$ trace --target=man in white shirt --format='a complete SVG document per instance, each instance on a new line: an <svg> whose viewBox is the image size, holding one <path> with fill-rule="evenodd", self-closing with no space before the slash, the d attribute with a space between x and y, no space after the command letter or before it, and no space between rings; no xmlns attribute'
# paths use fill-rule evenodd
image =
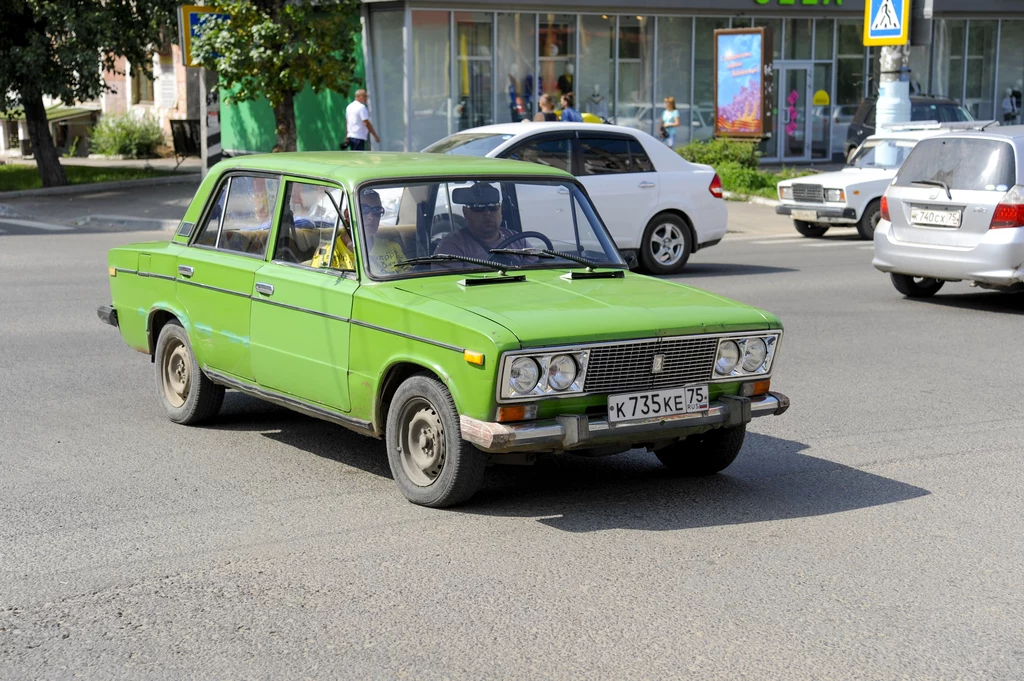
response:
<svg viewBox="0 0 1024 681"><path fill-rule="evenodd" d="M368 110L366 103L368 97L365 89L358 89L355 95L355 101L349 104L346 110L348 148L353 151L364 151L369 135L372 134L376 142L380 144L380 139L369 119Z"/></svg>

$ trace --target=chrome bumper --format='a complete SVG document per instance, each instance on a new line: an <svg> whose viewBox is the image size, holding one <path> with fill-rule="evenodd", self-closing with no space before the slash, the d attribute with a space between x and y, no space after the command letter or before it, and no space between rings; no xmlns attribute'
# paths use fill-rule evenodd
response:
<svg viewBox="0 0 1024 681"><path fill-rule="evenodd" d="M692 432L712 427L743 425L756 417L783 414L789 407L789 398L780 393L770 393L764 396L750 398L735 396L724 396L711 403L707 411L664 418L613 424L604 419L578 415L561 416L548 420L507 424L482 421L464 415L460 417L462 437L483 451L491 453L566 451L610 445L623 445L624 450L639 443L684 437Z"/></svg>

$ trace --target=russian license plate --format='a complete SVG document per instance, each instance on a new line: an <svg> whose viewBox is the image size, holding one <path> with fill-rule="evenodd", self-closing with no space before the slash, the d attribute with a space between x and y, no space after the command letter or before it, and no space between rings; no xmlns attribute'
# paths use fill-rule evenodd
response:
<svg viewBox="0 0 1024 681"><path fill-rule="evenodd" d="M691 385L679 389L612 395L608 397L608 419L610 423L670 416L705 411L709 408L709 391L707 385Z"/></svg>
<svg viewBox="0 0 1024 681"><path fill-rule="evenodd" d="M817 220L818 216L817 212L812 210L791 210L791 217L796 220L807 221L813 221Z"/></svg>
<svg viewBox="0 0 1024 681"><path fill-rule="evenodd" d="M958 228L961 224L961 210L947 210L911 207L910 218L912 224Z"/></svg>

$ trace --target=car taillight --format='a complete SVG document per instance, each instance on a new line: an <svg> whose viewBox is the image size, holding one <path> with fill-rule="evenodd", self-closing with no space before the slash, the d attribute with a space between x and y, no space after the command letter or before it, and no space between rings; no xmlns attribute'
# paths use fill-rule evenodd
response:
<svg viewBox="0 0 1024 681"><path fill-rule="evenodd" d="M880 219L891 222L887 198L885 195L883 195L880 202Z"/></svg>
<svg viewBox="0 0 1024 681"><path fill-rule="evenodd" d="M1024 197L1022 193L1023 188L1019 185L1014 187L1006 194L1001 202L995 207L989 229L1024 227Z"/></svg>
<svg viewBox="0 0 1024 681"><path fill-rule="evenodd" d="M717 173L714 176L709 188L710 193L717 198L723 198L723 192L722 185L721 181Z"/></svg>

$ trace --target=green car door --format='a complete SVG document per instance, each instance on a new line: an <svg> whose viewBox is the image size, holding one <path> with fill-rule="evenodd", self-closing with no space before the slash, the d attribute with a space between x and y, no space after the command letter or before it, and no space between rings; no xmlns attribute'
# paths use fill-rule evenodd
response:
<svg viewBox="0 0 1024 681"><path fill-rule="evenodd" d="M257 269L251 314L250 349L254 378L263 387L345 412L351 409L348 386L350 323L353 294L358 287L344 191L337 187L308 180L285 178L284 198L277 222L271 261Z"/></svg>
<svg viewBox="0 0 1024 681"><path fill-rule="evenodd" d="M177 295L192 322L191 340L198 360L201 364L246 380L254 380L250 361L249 338L251 303L256 271L264 265L272 217L278 201L280 179L271 175L231 174L226 176L214 193L193 241L178 258Z"/></svg>

